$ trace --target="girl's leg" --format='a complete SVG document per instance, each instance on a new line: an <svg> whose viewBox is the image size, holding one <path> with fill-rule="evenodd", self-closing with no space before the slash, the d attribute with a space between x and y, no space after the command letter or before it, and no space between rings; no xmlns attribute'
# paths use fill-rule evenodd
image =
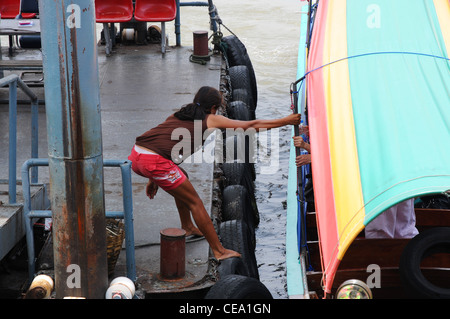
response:
<svg viewBox="0 0 450 319"><path fill-rule="evenodd" d="M181 224L181 228L185 230L186 232L186 236L193 235L203 236L202 232L195 226L191 219L191 213L187 205L179 199L175 198L176 205L179 213Z"/></svg>
<svg viewBox="0 0 450 319"><path fill-rule="evenodd" d="M193 218L199 229L203 233L211 248L216 259L220 260L233 257L238 257L241 255L234 251L224 248L220 242L209 215L204 207L203 203L192 185L187 178L182 184L174 189L166 191L175 198L175 200L184 204L192 214Z"/></svg>

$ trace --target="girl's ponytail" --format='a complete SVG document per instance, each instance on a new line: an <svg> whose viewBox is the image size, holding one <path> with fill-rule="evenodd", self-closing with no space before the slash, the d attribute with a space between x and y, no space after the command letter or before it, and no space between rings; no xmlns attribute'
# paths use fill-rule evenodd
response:
<svg viewBox="0 0 450 319"><path fill-rule="evenodd" d="M193 102L183 106L179 111L175 113L176 117L182 120L203 120L207 114L210 114L213 106L217 107L221 105L222 99L220 92L216 89L212 87L205 86L201 87L195 96Z"/></svg>

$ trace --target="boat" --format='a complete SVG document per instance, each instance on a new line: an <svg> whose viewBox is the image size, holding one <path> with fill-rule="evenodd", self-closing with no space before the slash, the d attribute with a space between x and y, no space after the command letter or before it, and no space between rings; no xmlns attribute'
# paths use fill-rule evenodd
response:
<svg viewBox="0 0 450 319"><path fill-rule="evenodd" d="M295 158L305 152L291 145L287 204L288 213L286 247L287 285L289 298L357 299L362 298L386 299L419 298L450 298L450 257L449 251L450 235L450 171L448 146L450 142L450 2L443 0L419 1L389 1L317 0L303 5L299 46L297 79L291 86L294 110L302 114L303 124L309 128L309 135L301 135L311 144L311 164L296 168ZM376 218L390 207L414 197L417 233L413 238L366 238L365 229ZM292 136L300 136L304 130L293 127Z"/></svg>
<svg viewBox="0 0 450 319"><path fill-rule="evenodd" d="M178 231L179 219L173 198L161 191L152 202L145 195L146 180L131 173L128 156L136 136L161 122L180 107L192 100L194 94L204 84L223 91L226 104L219 112L236 119L252 119L257 101L256 81L250 59L243 44L235 34L222 35L223 24L213 2L147 1L74 1L66 8L62 2L40 2L38 11L22 17L26 12L21 5L38 2L6 0L16 12L8 18L2 10L0 27L22 34L37 36L29 46L11 42L9 47L3 47L0 97L3 105L9 105L9 125L2 125L2 133L10 139L1 141L2 172L1 195L0 259L2 263L0 278L0 299L42 298L131 299L206 298L223 299L252 297L271 298L271 294L260 281L254 254L254 230L257 226L258 214L253 192L254 168L250 160L221 162L215 154L242 146L216 143L216 135L212 134L203 148L182 164L208 211L224 246L239 251L243 257L218 261L214 259L205 238L186 239ZM193 46L182 46L180 39L181 10L183 6L206 7L212 31L193 32ZM181 247L167 264L184 264L169 275L163 271L171 268L162 261L163 243L176 240ZM176 45L168 45L165 23L175 23ZM65 174L54 167L67 167L79 163ZM224 136L233 143L238 136ZM101 27L101 37L97 40L97 27ZM149 16L153 12L159 13L157 17ZM73 214L63 215L67 209Z"/></svg>

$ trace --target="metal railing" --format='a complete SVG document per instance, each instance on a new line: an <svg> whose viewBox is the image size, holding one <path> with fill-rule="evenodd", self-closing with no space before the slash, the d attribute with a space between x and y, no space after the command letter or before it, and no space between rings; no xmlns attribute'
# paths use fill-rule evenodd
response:
<svg viewBox="0 0 450 319"><path fill-rule="evenodd" d="M136 275L134 237L133 214L132 193L131 170L131 162L126 160L103 160L103 167L120 167L122 175L123 203L123 211L108 211L104 214L106 218L111 218L124 219L125 237L126 261L127 277L133 281L136 281ZM37 218L52 218L52 210L31 210L31 197L29 173L30 168L40 166L49 166L49 159L28 159L22 166L22 182L24 201L23 212L26 234L28 261L29 282L33 281L35 270L35 254L34 247L33 226L32 219Z"/></svg>
<svg viewBox="0 0 450 319"><path fill-rule="evenodd" d="M215 7L212 0L208 0L207 2L198 1L186 2L181 2L180 0L176 0L177 10L175 21L176 46L180 46L181 44L181 30L180 32L181 20L180 7L182 6L186 6L199 7L197 6L205 7L209 7L209 11L211 28L215 33L217 31L217 27L215 17L216 19L216 12Z"/></svg>
<svg viewBox="0 0 450 319"><path fill-rule="evenodd" d="M16 190L17 176L16 178L17 160L17 90L18 86L30 99L31 103L31 158L38 158L38 98L24 82L20 78L17 74L12 74L0 79L0 87L9 86L9 143L8 182L9 204L16 204ZM32 170L32 181L36 183L38 176L37 168Z"/></svg>

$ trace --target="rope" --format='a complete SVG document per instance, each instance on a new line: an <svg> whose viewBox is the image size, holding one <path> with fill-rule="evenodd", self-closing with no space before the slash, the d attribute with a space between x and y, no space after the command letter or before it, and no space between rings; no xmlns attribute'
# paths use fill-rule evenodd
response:
<svg viewBox="0 0 450 319"><path fill-rule="evenodd" d="M218 31L220 32L220 27L222 26L233 35L237 37L223 22L219 15L218 11L215 5L209 10L210 17L211 16L211 13L215 13L215 16L210 18L211 20L215 20L217 23L219 27Z"/></svg>
<svg viewBox="0 0 450 319"><path fill-rule="evenodd" d="M397 54L414 55L428 57L445 60L450 62L450 59L446 57L429 54L417 52L399 51L383 51L379 52L374 52L366 53L350 56L333 61L325 64L307 72L299 79L295 82L292 84L295 85L302 81L311 73L318 70L335 63L350 59L368 56L372 55L393 54ZM298 93L298 91L295 91L294 94Z"/></svg>

